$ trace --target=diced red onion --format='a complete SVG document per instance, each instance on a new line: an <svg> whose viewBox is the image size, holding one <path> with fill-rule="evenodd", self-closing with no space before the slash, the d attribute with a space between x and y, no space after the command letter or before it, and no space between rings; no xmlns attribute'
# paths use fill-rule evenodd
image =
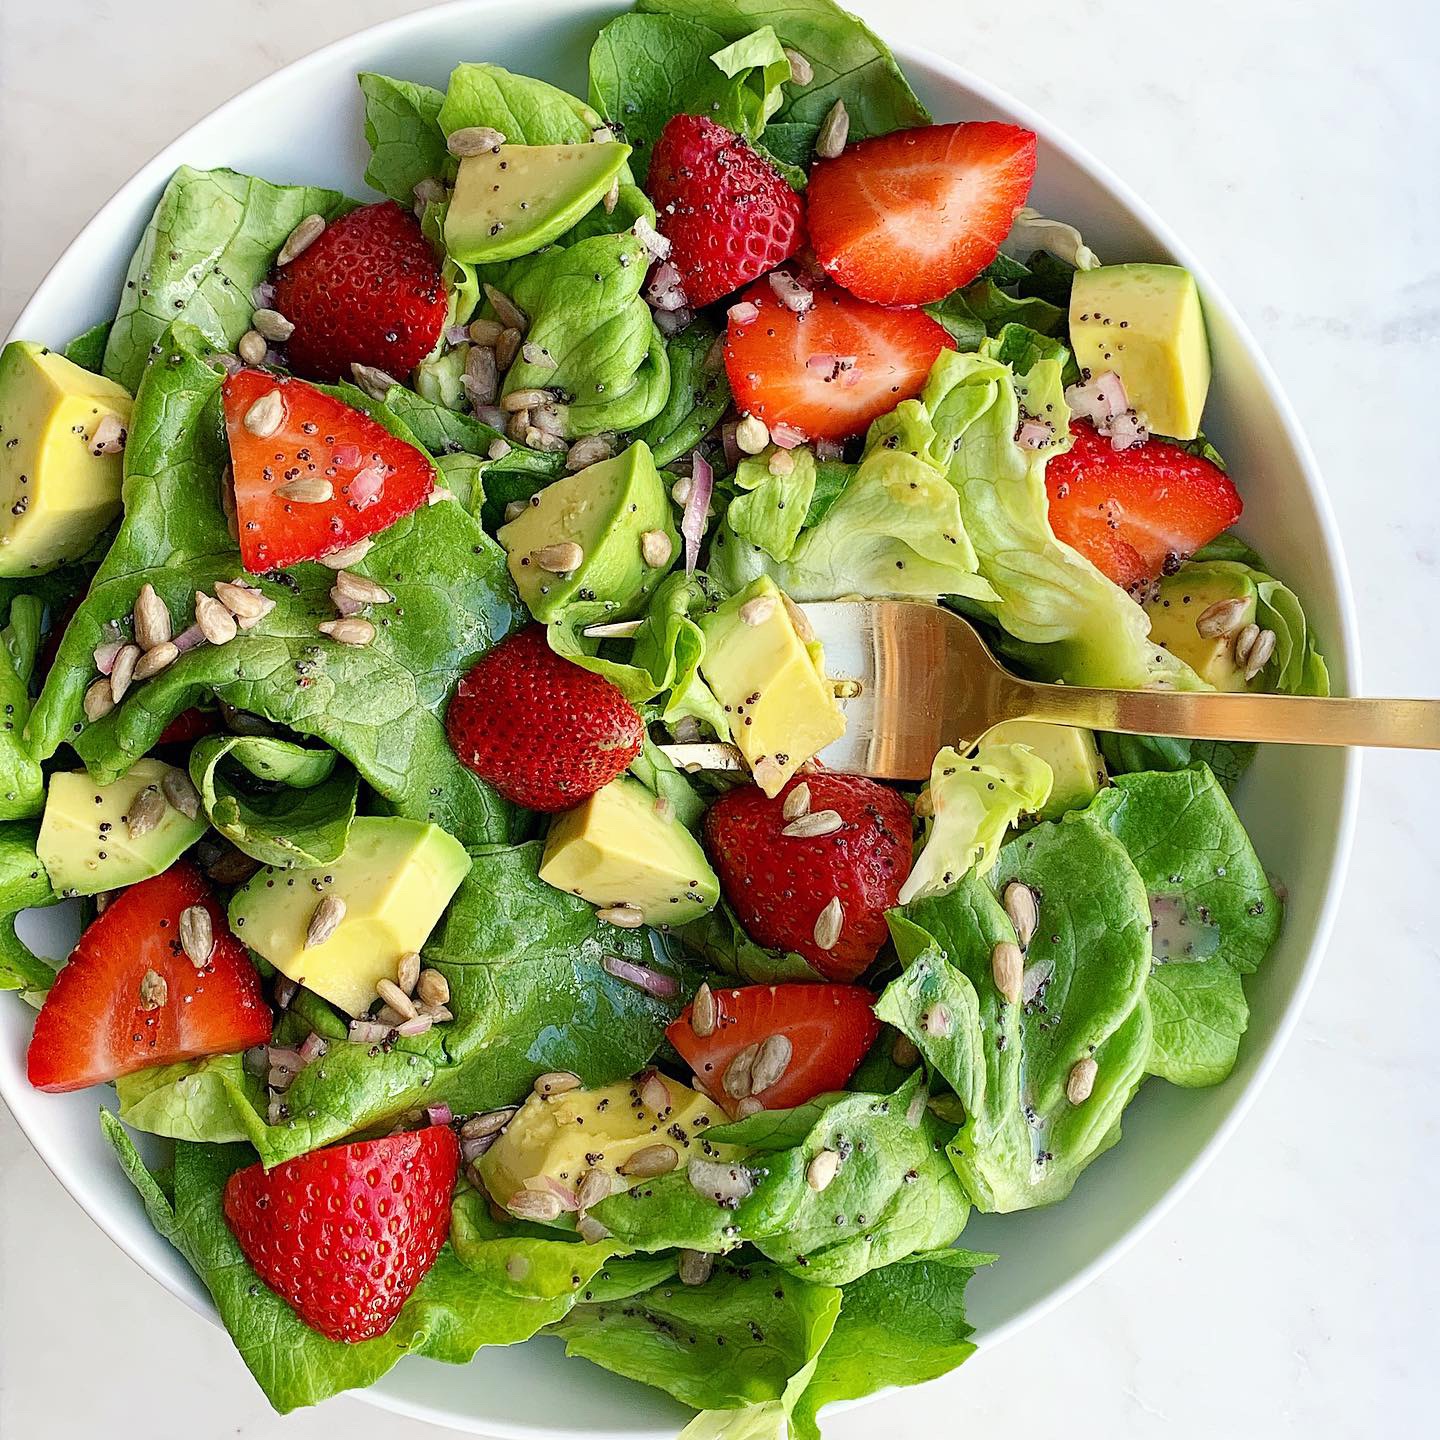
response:
<svg viewBox="0 0 1440 1440"><path fill-rule="evenodd" d="M390 1027L378 1022L360 1019L355 1019L350 1022L348 1038L351 1043L371 1045L385 1041L391 1032Z"/></svg>
<svg viewBox="0 0 1440 1440"><path fill-rule="evenodd" d="M740 301L730 306L727 312L728 320L737 325L745 325L751 323L758 318L760 311L752 301Z"/></svg>
<svg viewBox="0 0 1440 1440"><path fill-rule="evenodd" d="M485 1154L500 1137L500 1132L496 1132L478 1137L462 1138L460 1146L462 1159L465 1164L470 1164Z"/></svg>
<svg viewBox="0 0 1440 1440"><path fill-rule="evenodd" d="M787 450L792 450L806 443L807 437L804 432L786 422L781 421L771 426L769 431L771 440L777 447Z"/></svg>
<svg viewBox="0 0 1440 1440"><path fill-rule="evenodd" d="M425 1107L428 1123L433 1126L449 1125L454 1118L452 1109L448 1103L443 1102Z"/></svg>
<svg viewBox="0 0 1440 1440"><path fill-rule="evenodd" d="M782 305L793 312L803 314L813 306L814 300L813 292L793 275L786 271L776 270L769 273L768 280L772 290Z"/></svg>
<svg viewBox="0 0 1440 1440"><path fill-rule="evenodd" d="M817 460L839 460L843 455L843 446L838 442L826 439L816 441L814 448Z"/></svg>
<svg viewBox="0 0 1440 1440"><path fill-rule="evenodd" d="M324 1056L328 1050L328 1042L317 1033L311 1032L299 1048L298 1053L302 1064L308 1064Z"/></svg>
<svg viewBox="0 0 1440 1440"><path fill-rule="evenodd" d="M348 484L348 499L358 509L366 508L380 497L385 481L384 472L375 466L370 466L360 470Z"/></svg>
<svg viewBox="0 0 1440 1440"><path fill-rule="evenodd" d="M468 326L462 324L447 326L444 337L446 343L450 346L455 347L467 342L469 337Z"/></svg>
<svg viewBox="0 0 1440 1440"><path fill-rule="evenodd" d="M231 352L217 351L211 357L212 362L228 375L235 375L245 368L244 362L236 355Z"/></svg>
<svg viewBox="0 0 1440 1440"><path fill-rule="evenodd" d="M282 1091L288 1088L305 1063L297 1049L271 1046L268 1052L268 1083L271 1088Z"/></svg>
<svg viewBox="0 0 1440 1440"><path fill-rule="evenodd" d="M1051 428L1043 422L1035 419L1027 419L1020 426L1015 436L1016 442L1021 448L1033 450L1043 448L1051 442L1052 438Z"/></svg>
<svg viewBox="0 0 1440 1440"><path fill-rule="evenodd" d="M265 1074L268 1067L267 1052L269 1046L259 1045L250 1048L245 1051L242 1058L242 1065L245 1072L253 1076L259 1076Z"/></svg>
<svg viewBox="0 0 1440 1440"><path fill-rule="evenodd" d="M93 653L95 663L101 675L108 676L112 673L115 661L119 653L124 647L124 641L111 641L96 647Z"/></svg>
<svg viewBox="0 0 1440 1440"><path fill-rule="evenodd" d="M332 597L335 610L340 617L351 617L358 614L364 610L367 602L340 594Z"/></svg>
<svg viewBox="0 0 1440 1440"><path fill-rule="evenodd" d="M1148 437L1148 431L1140 422L1134 411L1127 411L1113 418L1102 428L1102 432L1109 436L1113 450L1122 451L1144 442Z"/></svg>
<svg viewBox="0 0 1440 1440"><path fill-rule="evenodd" d="M658 232L648 219L644 215L637 217L633 227L633 232L647 252L658 259L667 259L671 251L671 241Z"/></svg>
<svg viewBox="0 0 1440 1440"><path fill-rule="evenodd" d="M671 998L678 993L678 983L675 978L644 966L618 955L606 954L602 957L602 967L611 975L635 986L646 993L661 999Z"/></svg>
<svg viewBox="0 0 1440 1440"><path fill-rule="evenodd" d="M359 466L362 459L362 453L359 446L351 442L341 442L333 447L332 456L335 465L340 468L349 469Z"/></svg>
<svg viewBox="0 0 1440 1440"><path fill-rule="evenodd" d="M651 313L657 329L667 337L678 334L687 328L694 321L694 311L687 306L673 311L656 310Z"/></svg>
<svg viewBox="0 0 1440 1440"><path fill-rule="evenodd" d="M194 624L174 636L172 641L178 652L183 653L195 648L204 642L204 636L199 624Z"/></svg>
<svg viewBox="0 0 1440 1440"><path fill-rule="evenodd" d="M698 450L693 453L692 466L692 481L682 518L681 531L685 544L686 575L693 574L698 565L700 546L705 530L714 483L713 468Z"/></svg>
<svg viewBox="0 0 1440 1440"><path fill-rule="evenodd" d="M272 308L276 295L276 287L272 282L262 281L254 286L252 290L252 301L255 309Z"/></svg>
<svg viewBox="0 0 1440 1440"><path fill-rule="evenodd" d="M510 417L501 407L493 405L486 405L474 408L475 419L495 429L503 431Z"/></svg>
<svg viewBox="0 0 1440 1440"><path fill-rule="evenodd" d="M1112 371L1105 371L1083 384L1078 384L1065 388L1064 397L1073 412L1097 426L1123 413L1129 408L1127 395L1119 375Z"/></svg>
<svg viewBox="0 0 1440 1440"><path fill-rule="evenodd" d="M754 1180L748 1169L741 1164L712 1161L696 1156L688 1160L687 1175L692 1188L702 1197L727 1208L734 1208L754 1191Z"/></svg>
<svg viewBox="0 0 1440 1440"><path fill-rule="evenodd" d="M418 1014L413 1018L405 1020L395 1028L397 1035L406 1038L416 1038L427 1033L434 1025L434 1016L427 1014Z"/></svg>
<svg viewBox="0 0 1440 1440"><path fill-rule="evenodd" d="M298 982L278 973L273 981L272 992L276 1006L283 1011L288 1009L299 989Z"/></svg>
<svg viewBox="0 0 1440 1440"><path fill-rule="evenodd" d="M636 1088L642 1102L653 1111L658 1113L671 1107L672 1096L665 1079L657 1069L651 1067L636 1077Z"/></svg>
<svg viewBox="0 0 1440 1440"><path fill-rule="evenodd" d="M689 305L683 286L683 277L677 265L668 259L656 264L651 272L645 288L645 298L652 307L663 311L676 311Z"/></svg>

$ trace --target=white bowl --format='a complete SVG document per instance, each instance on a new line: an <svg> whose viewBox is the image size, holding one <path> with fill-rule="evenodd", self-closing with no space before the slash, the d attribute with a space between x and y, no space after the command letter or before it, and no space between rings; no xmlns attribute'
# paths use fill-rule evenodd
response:
<svg viewBox="0 0 1440 1440"><path fill-rule="evenodd" d="M1359 763L1352 753L1276 747L1265 750L1238 790L1239 809L1266 864L1288 890L1289 906L1281 941L1248 987L1253 1013L1235 1074L1220 1087L1189 1092L1152 1080L1127 1111L1124 1142L1095 1163L1063 1205L1014 1217L976 1217L963 1238L975 1248L997 1250L1002 1261L973 1283L971 1312L983 1345L1013 1334L1096 1276L1177 1198L1233 1128L1279 1054L1315 973L1333 919L1352 836ZM178 165L227 166L276 179L330 185L360 196L366 156L355 72L373 70L442 86L454 63L488 59L584 93L587 47L600 23L622 7L611 0L463 0L372 28L291 65L222 106L160 153L110 200L58 261L16 323L14 334L58 345L112 312L129 256L169 175ZM1206 429L1228 459L1247 503L1242 532L1302 596L1340 690L1357 687L1353 605L1334 520L1314 462L1275 378L1235 313L1184 246L1135 195L1046 121L984 81L931 54L901 48L898 58L938 119L999 118L1031 127L1042 142L1033 204L1076 225L1104 259L1173 260L1195 271L1204 295L1216 368ZM498 1436L673 1436L688 1413L656 1392L563 1356L556 1341L482 1353L467 1368L409 1359L362 1396L396 1411L461 1430ZM156 1234L98 1131L95 1105L108 1091L52 1096L31 1090L23 1072L31 1013L13 998L0 1004L0 1094L59 1181L124 1251L200 1314L216 1319L207 1294L176 1252ZM72 935L54 912L36 912L23 927L32 941L62 955ZM963 1389L964 1370L942 1383Z"/></svg>

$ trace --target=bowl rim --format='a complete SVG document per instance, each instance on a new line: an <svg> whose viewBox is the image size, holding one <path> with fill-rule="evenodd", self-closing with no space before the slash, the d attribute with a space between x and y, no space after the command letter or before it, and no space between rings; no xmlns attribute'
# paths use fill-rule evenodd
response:
<svg viewBox="0 0 1440 1440"><path fill-rule="evenodd" d="M1316 457L1274 368L1232 302L1169 224L1115 172L1038 111L966 67L922 45L902 42L891 47L901 67L948 86L958 86L1032 131L1154 234L1161 246L1194 275L1208 310L1222 314L1253 366L1273 412L1291 446L1323 536L1325 568L1334 590L1347 693L1360 689L1359 629L1352 585L1337 521ZM981 1337L987 1349L1008 1340L1073 1298L1135 1246L1189 1190L1246 1116L1288 1045L1331 939L1353 848L1359 793L1361 752L1349 749L1343 757L1339 782L1339 817L1311 943L1266 1050L1208 1139L1137 1221L1049 1294ZM5 340L21 337L71 256L138 196L155 193L185 159L183 152L194 131L222 119L230 109L291 85L298 76L339 63L346 52L408 37L459 15L505 8L514 0L449 0L342 35L240 89L180 131L114 191L47 268L9 330ZM219 1327L222 1323L212 1302L151 1269L127 1244L107 1202L48 1140L48 1133L11 1110L18 1127L64 1190L129 1259L197 1314ZM484 1421L371 1387L343 1393L387 1411L457 1431L536 1440L567 1434L543 1423ZM836 1413L897 1393L901 1387L889 1386L865 1397L826 1407ZM904 1387L914 1392L953 1380L954 1370L918 1386Z"/></svg>

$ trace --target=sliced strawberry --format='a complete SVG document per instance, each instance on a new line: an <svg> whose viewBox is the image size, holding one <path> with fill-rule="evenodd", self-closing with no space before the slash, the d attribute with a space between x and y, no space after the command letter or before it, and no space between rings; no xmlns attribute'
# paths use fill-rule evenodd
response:
<svg viewBox="0 0 1440 1440"><path fill-rule="evenodd" d="M680 114L670 120L654 146L646 189L656 208L658 231L672 243L668 261L678 270L684 295L691 306L707 305L779 265L798 251L803 242L803 201L781 175L741 137L705 117Z"/></svg>
<svg viewBox="0 0 1440 1440"><path fill-rule="evenodd" d="M233 1173L226 1182L223 1201L226 1222L261 1279L284 1299L307 1325L333 1341L358 1342L385 1333L435 1259L449 1234L451 1198L459 1166L459 1146L448 1126L430 1128L316 1151L267 1171L258 1163Z"/></svg>
<svg viewBox="0 0 1440 1440"><path fill-rule="evenodd" d="M1036 164L1036 135L1027 129L997 122L968 122L903 130L856 143L836 158L818 160L810 176L808 199L811 242L820 264L840 284L857 296L879 303L917 305L938 300L971 281L994 260L1030 190Z"/></svg>
<svg viewBox="0 0 1440 1440"><path fill-rule="evenodd" d="M220 726L218 711L190 707L176 715L169 723L156 741L156 745L183 744L215 732Z"/></svg>
<svg viewBox="0 0 1440 1440"><path fill-rule="evenodd" d="M258 573L323 556L379 532L424 503L434 487L434 469L427 457L361 412L307 383L247 368L225 379L224 406L232 466L240 550L247 570ZM277 428L264 435L254 433L267 428L253 408L272 394L278 396L282 412ZM302 487L306 482L330 488L330 498L316 498Z"/></svg>
<svg viewBox="0 0 1440 1440"><path fill-rule="evenodd" d="M240 1051L270 1041L273 1020L246 949L230 931L224 912L193 865L181 860L164 873L123 890L84 933L47 996L35 1024L27 1059L29 1079L37 1089L55 1092L79 1089L145 1068L199 1057ZM181 946L180 915L190 907L201 907L209 917L215 946L207 963L197 968Z"/></svg>
<svg viewBox="0 0 1440 1440"><path fill-rule="evenodd" d="M508 637L485 655L462 679L445 718L450 743L461 762L495 786L504 796L529 809L549 813L571 808L624 772L640 752L645 734L641 716L612 682L555 654L548 645L544 626L532 625Z"/></svg>
<svg viewBox="0 0 1440 1440"><path fill-rule="evenodd" d="M314 242L276 273L273 305L295 328L285 347L287 363L295 373L317 380L350 379L353 362L376 367L401 380L435 348L446 320L447 301L436 259L415 218L392 200L356 209L330 223Z"/></svg>
<svg viewBox="0 0 1440 1440"><path fill-rule="evenodd" d="M781 1109L799 1106L822 1094L842 1089L876 1039L880 1028L873 1011L874 996L863 987L839 984L784 983L713 991L715 1017L712 1031L703 1037L695 1032L692 1004L667 1028L666 1035L710 1095L732 1115L737 1114L740 1101L726 1092L721 1080L736 1057L778 1035L790 1044L790 1058L779 1079L750 1095L765 1109Z"/></svg>
<svg viewBox="0 0 1440 1440"><path fill-rule="evenodd" d="M1177 568L1187 558L1236 522L1244 508L1233 483L1219 467L1170 443L1155 439L1118 451L1086 421L1072 424L1072 448L1048 461L1045 477L1051 527L1057 537L1077 550L1119 586L1136 591Z"/></svg>
<svg viewBox="0 0 1440 1440"><path fill-rule="evenodd" d="M898 892L911 868L912 812L897 792L863 777L817 772L792 781L774 800L749 785L724 794L708 809L703 826L705 844L719 875L726 898L751 938L762 946L796 952L826 979L851 981L872 963L889 935L884 913L898 902ZM811 812L835 811L842 821L838 829L820 836L798 837L781 833L791 822L782 814L785 797L802 781L809 786ZM827 946L822 914L838 900L841 924L833 942Z"/></svg>
<svg viewBox="0 0 1440 1440"><path fill-rule="evenodd" d="M805 439L841 440L863 431L874 419L919 393L938 355L955 344L944 328L920 311L887 309L857 298L836 287L823 286L811 292L811 304L802 312L782 304L769 280L753 285L731 311L726 340L726 367L737 407L766 421L772 427L783 423Z"/></svg>

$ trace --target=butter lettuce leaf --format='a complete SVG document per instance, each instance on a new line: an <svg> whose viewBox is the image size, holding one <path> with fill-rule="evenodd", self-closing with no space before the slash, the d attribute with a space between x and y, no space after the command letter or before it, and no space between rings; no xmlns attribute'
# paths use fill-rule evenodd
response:
<svg viewBox="0 0 1440 1440"><path fill-rule="evenodd" d="M33 953L16 933L16 916L26 909L48 907L60 901L35 850L37 827L34 823L10 821L0 823L0 989L39 993L47 991L54 980L56 966Z"/></svg>
<svg viewBox="0 0 1440 1440"><path fill-rule="evenodd" d="M455 167L438 120L445 96L431 87L366 71L357 77L364 101L364 134L372 153L364 175L366 183L409 209L414 202L414 188L424 179L444 179Z"/></svg>
<svg viewBox="0 0 1440 1440"><path fill-rule="evenodd" d="M116 1082L120 1119L132 1128L177 1140L210 1143L240 1142L247 1138L246 1130L237 1114L231 1097L237 1092L247 1095L253 1108L263 1110L267 1102L260 1079L245 1072L239 1053L153 1067L120 1077Z"/></svg>
<svg viewBox="0 0 1440 1440"><path fill-rule="evenodd" d="M24 739L23 730L31 710L31 682L40 645L45 606L39 597L21 593L10 599L7 623L0 632L0 820L26 818L38 814L44 805L45 782L41 767Z"/></svg>
<svg viewBox="0 0 1440 1440"><path fill-rule="evenodd" d="M778 562L790 559L810 509L816 486L816 463L814 453L806 446L790 451L772 451L740 461L731 480L737 492L727 508L726 517L737 540L756 546ZM787 454L792 468L776 475L769 464L773 454Z"/></svg>

